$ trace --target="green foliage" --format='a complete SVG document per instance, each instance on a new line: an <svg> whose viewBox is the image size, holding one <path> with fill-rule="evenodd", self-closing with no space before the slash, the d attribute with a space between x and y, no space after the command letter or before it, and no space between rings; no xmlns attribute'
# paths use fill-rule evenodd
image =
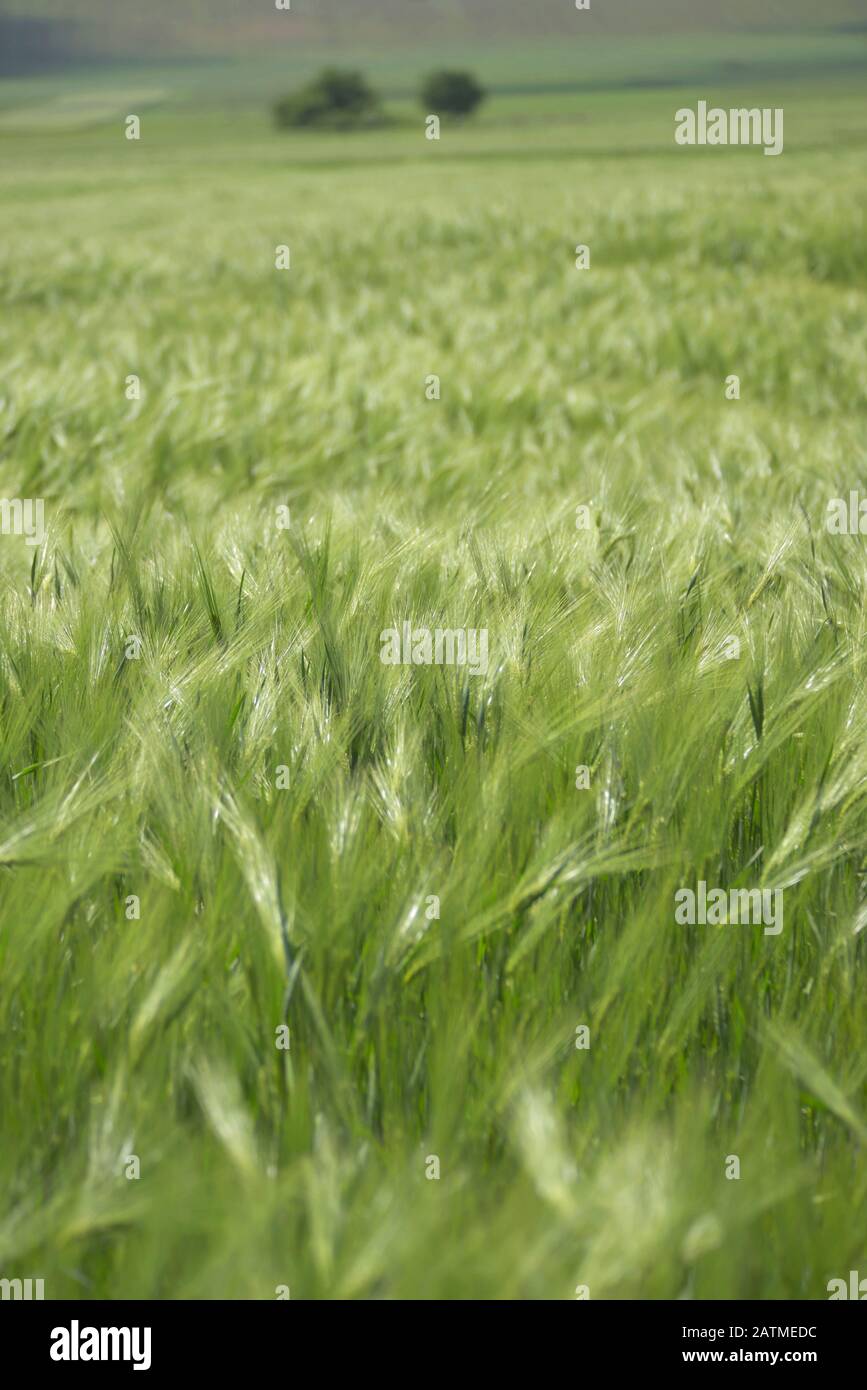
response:
<svg viewBox="0 0 867 1390"><path fill-rule="evenodd" d="M473 75L465 72L443 70L431 74L424 80L421 91L421 101L427 110L436 114L446 114L460 116L467 116L473 113L485 97L484 89Z"/></svg>
<svg viewBox="0 0 867 1390"><path fill-rule="evenodd" d="M454 131L434 170L415 129L357 137L278 138L253 114L146 113L140 147L100 130L3 139L0 186L0 497L44 497L50 532L38 551L0 535L0 1269L45 1277L47 1297L269 1298L282 1283L298 1298L568 1297L585 1282L594 1298L823 1298L827 1279L859 1266L867 1221L865 953L867 834L866 556L862 537L830 537L823 511L865 478L864 106L860 91L785 89L787 152L673 150L675 92L584 98L542 116L530 100L490 108L491 123ZM380 664L380 631L403 620L489 629L489 674ZM702 878L724 886L784 887L785 931L675 926L673 892ZM274 270L273 244L292 241L292 272ZM592 246L592 270L574 269L576 241ZM141 402L124 398L126 374L141 376ZM729 373L741 376L741 401L724 400ZM430 372L442 378L441 401L424 399ZM741 1156L741 1181L724 1180L730 1153ZM575 765L590 767L590 790L575 790ZM141 1157L141 1180L123 1176L129 1153ZM742 643L737 661L720 655L730 633ZM424 1178L429 1154L441 1158L441 1181Z"/></svg>
<svg viewBox="0 0 867 1390"><path fill-rule="evenodd" d="M317 78L296 92L282 99L275 105L274 112L278 126L289 128L317 127L345 130L361 128L382 121L382 113L378 97L360 73L330 68L322 71Z"/></svg>

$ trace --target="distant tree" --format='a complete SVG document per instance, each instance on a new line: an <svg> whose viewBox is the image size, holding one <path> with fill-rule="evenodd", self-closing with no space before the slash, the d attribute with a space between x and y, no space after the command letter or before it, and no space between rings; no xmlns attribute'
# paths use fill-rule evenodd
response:
<svg viewBox="0 0 867 1390"><path fill-rule="evenodd" d="M485 97L486 93L474 76L470 73L449 71L440 71L431 74L425 79L421 93L422 103L429 112L438 114L442 113L459 116L467 116L473 112Z"/></svg>
<svg viewBox="0 0 867 1390"><path fill-rule="evenodd" d="M276 123L282 127L321 127L335 129L345 129L377 123L383 119L379 97L359 72L331 68L323 70L315 80L279 101L274 108Z"/></svg>

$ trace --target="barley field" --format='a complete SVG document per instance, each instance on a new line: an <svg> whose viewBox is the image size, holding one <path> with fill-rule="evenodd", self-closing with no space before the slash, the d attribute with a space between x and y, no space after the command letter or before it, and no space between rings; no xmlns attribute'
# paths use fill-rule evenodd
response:
<svg viewBox="0 0 867 1390"><path fill-rule="evenodd" d="M823 40L837 68L689 85L520 89L520 54L495 56L503 86L477 117L426 142L421 111L397 89L389 128L351 136L279 134L252 77L223 105L171 67L0 87L0 493L45 501L45 537L0 536L0 1272L39 1273L52 1298L556 1299L826 1298L826 1282L863 1262L867 1204L867 884L867 554L862 536L829 533L827 503L867 487L867 147L862 38ZM701 98L786 109L785 154L675 146L674 111ZM676 922L675 893L698 883L783 894L783 930ZM487 668L382 663L382 632L403 627L487 631ZM123 138L128 112L140 114L141 140Z"/></svg>

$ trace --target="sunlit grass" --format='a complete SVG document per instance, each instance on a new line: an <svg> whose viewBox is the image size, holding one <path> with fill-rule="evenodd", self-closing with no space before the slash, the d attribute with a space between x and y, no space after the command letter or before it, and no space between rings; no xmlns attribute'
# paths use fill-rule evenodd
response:
<svg viewBox="0 0 867 1390"><path fill-rule="evenodd" d="M428 149L419 131L304 144L255 126L204 159L202 128L157 112L138 146L116 129L17 146L0 203L0 494L46 499L46 543L0 536L0 1274L44 1276L51 1296L272 1298L282 1284L296 1297L572 1297L580 1284L596 1297L824 1297L826 1280L858 1266L867 1207L864 958L867 743L863 540L825 532L826 501L865 484L864 160L850 98L823 111L814 88L790 113L811 138L774 161L754 150L676 157L669 143L677 94L649 99L642 138L651 158L575 158L557 124L486 160L482 127ZM784 889L785 931L675 926L673 893L698 881ZM489 673L381 665L379 632L403 623L489 629ZM592 247L591 271L574 269L576 243ZM274 270L278 244L291 246L292 271ZM741 1181L725 1180L726 1156L740 1156ZM741 400L724 399L728 375L740 376Z"/></svg>

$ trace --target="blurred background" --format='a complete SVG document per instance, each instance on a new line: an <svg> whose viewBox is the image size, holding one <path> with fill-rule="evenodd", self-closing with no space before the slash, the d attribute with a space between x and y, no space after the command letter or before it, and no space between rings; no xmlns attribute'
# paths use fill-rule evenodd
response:
<svg viewBox="0 0 867 1390"><path fill-rule="evenodd" d="M176 69L230 58L248 63L251 80L268 87L280 71L300 71L325 59L353 56L390 75L394 93L401 92L400 71L410 72L417 62L449 52L488 66L501 83L599 82L608 79L606 41L617 40L622 80L659 82L683 78L689 67L731 74L738 64L761 65L792 74L805 70L810 44L822 32L827 42L810 54L811 67L840 68L859 60L851 38L867 31L867 0L763 0L653 0L595 0L591 10L577 15L571 0L341 0L292 0L291 12L278 12L272 0L148 0L147 4L112 0L0 0L0 73L11 77L118 63L154 66L168 61ZM592 68L587 51L563 45L576 35L576 19L581 38L600 42L591 47L602 68ZM687 47L670 46L671 35L688 36ZM737 35L749 35L749 44L738 45ZM403 68L394 64L391 54L400 54Z"/></svg>

